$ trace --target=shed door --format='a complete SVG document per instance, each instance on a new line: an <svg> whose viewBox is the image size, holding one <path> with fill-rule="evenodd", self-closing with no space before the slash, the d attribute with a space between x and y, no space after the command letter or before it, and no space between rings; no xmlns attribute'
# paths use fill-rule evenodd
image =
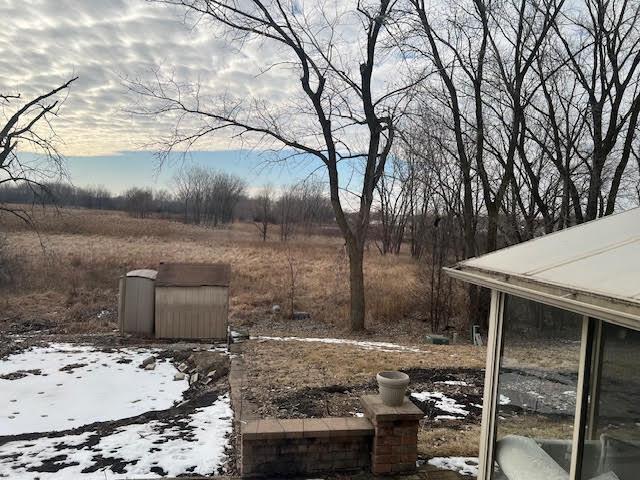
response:
<svg viewBox="0 0 640 480"><path fill-rule="evenodd" d="M154 322L154 283L152 280L136 277L126 277L124 287L124 323L123 327L125 332L149 334L153 334Z"/></svg>

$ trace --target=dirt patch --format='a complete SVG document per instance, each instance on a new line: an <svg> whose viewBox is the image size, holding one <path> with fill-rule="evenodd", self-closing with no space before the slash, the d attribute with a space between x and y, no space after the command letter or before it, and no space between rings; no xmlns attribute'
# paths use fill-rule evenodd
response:
<svg viewBox="0 0 640 480"><path fill-rule="evenodd" d="M85 363L73 363L75 364L71 364L65 365L66 366L60 368L59 371L63 371L71 373L73 370L87 366L87 364Z"/></svg>
<svg viewBox="0 0 640 480"><path fill-rule="evenodd" d="M7 380L14 380L18 379L23 378L29 375L40 375L42 374L40 369L32 369L30 370L20 370L1 375L0 374L0 379Z"/></svg>
<svg viewBox="0 0 640 480"><path fill-rule="evenodd" d="M43 462L41 466L29 468L28 471L38 472L45 473L54 473L62 469L67 467L79 465L79 462L65 462L68 456L64 455L59 455L50 458Z"/></svg>
<svg viewBox="0 0 640 480"><path fill-rule="evenodd" d="M330 416L353 416L362 411L359 400L360 396L366 393L370 393L375 387L372 383L354 386L338 385L332 385L325 387L308 387L282 395L274 397L270 406L264 405L260 408L273 414L268 416L274 416L282 418L314 418Z"/></svg>
<svg viewBox="0 0 640 480"><path fill-rule="evenodd" d="M362 412L359 398L365 394L376 393L377 383L372 379L370 382L354 385L338 384L316 387L305 387L297 389L289 389L285 392L271 392L270 400L257 407L257 413L261 416L283 418L314 418L328 416L353 416ZM468 412L467 417L453 422L474 423L479 422L481 417L482 385L484 374L481 370L459 369L443 369L437 370L416 368L404 370L412 377L411 391L416 392L430 391L443 393L448 398L455 400L457 404ZM435 401L421 401L412 397L411 399L425 414L425 423L436 422L437 417L450 414L446 409L437 408ZM450 385L442 382L460 382L461 384ZM437 420L437 424L442 425L443 420Z"/></svg>
<svg viewBox="0 0 640 480"><path fill-rule="evenodd" d="M476 402L482 396L484 349L466 345L436 346L422 346L422 352L395 352L368 350L352 345L289 341L259 341L251 340L242 344L246 375L247 379L242 386L243 400L254 409L253 414L260 417L296 418L315 417L330 415L347 416L361 412L358 396L376 392L375 374L379 371L393 369L405 370L411 377L410 388L416 391L439 391L469 395L467 403ZM467 388L435 383L455 380L471 385ZM446 368L452 365L457 365L463 368Z"/></svg>
<svg viewBox="0 0 640 480"><path fill-rule="evenodd" d="M55 328L56 324L52 321L44 320L26 319L21 321L14 321L10 322L7 330L9 334L20 334L36 332L43 332L51 330ZM18 316L8 319L9 321L14 320L19 320Z"/></svg>

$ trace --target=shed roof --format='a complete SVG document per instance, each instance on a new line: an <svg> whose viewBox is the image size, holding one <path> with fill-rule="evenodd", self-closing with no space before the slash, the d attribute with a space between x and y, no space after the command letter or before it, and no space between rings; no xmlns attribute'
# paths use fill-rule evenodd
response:
<svg viewBox="0 0 640 480"><path fill-rule="evenodd" d="M158 274L156 280L156 287L179 286L189 287L204 286L229 286L231 270L229 264L223 263L202 264L192 263L161 263L159 267Z"/></svg>
<svg viewBox="0 0 640 480"><path fill-rule="evenodd" d="M622 322L621 318L625 318L636 325L640 325L640 207L536 238L527 242L461 262L446 271L450 274L472 283L523 296L571 310L601 318Z"/></svg>
<svg viewBox="0 0 640 480"><path fill-rule="evenodd" d="M148 269L137 269L139 270L134 270L130 271L125 275L128 277L138 277L150 279L155 280L158 272L156 270Z"/></svg>

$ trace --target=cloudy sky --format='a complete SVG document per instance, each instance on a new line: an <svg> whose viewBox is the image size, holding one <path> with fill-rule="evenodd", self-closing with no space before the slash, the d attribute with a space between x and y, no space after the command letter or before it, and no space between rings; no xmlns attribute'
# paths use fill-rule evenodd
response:
<svg viewBox="0 0 640 480"><path fill-rule="evenodd" d="M69 160L69 171L75 184L103 184L118 192L133 184L164 185L171 176L171 164L157 177L149 144L168 132L173 126L169 118L164 122L129 114L132 100L125 86L126 81L147 76L152 69L158 67L171 72L178 80L202 82L210 91L231 91L240 96L256 96L276 99L288 96L292 79L280 70L258 75L261 57L270 53L265 46L238 50L214 34L207 26L184 18L184 11L139 0L1 0L0 16L3 20L3 31L0 39L0 91L12 93L19 92L27 98L48 90L74 76L78 76L55 124L56 132L64 143L59 147ZM305 164L287 168L274 167L264 168L264 158L253 152L237 151L243 146L225 136L219 136L198 148L217 153L197 153L192 160L236 172L257 182L287 183L310 172L314 166Z"/></svg>

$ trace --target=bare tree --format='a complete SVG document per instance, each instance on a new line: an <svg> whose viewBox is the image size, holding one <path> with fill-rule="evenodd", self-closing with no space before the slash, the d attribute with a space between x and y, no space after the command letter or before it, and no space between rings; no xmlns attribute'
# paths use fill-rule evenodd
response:
<svg viewBox="0 0 640 480"><path fill-rule="evenodd" d="M225 224L233 222L234 211L246 188L245 182L240 178L231 174L220 172L211 171L209 174L209 179L206 196L206 208L205 215L209 223L216 227L220 224Z"/></svg>
<svg viewBox="0 0 640 480"><path fill-rule="evenodd" d="M424 0L411 0L417 24L415 30L426 45L411 42L408 47L426 56L434 65L444 87L440 90L430 89L431 99L445 107L444 124L448 125L453 135L453 146L443 142L458 161L463 183L463 216L465 239L465 258L476 254L475 239L474 205L473 190L473 172L474 162L477 169L481 170L484 163L484 114L482 98L482 91L485 79L484 72L488 46L489 31L487 9L484 0L474 0L458 10L465 12L460 16L456 13L457 5L451 5L452 15L441 25L450 33L438 32L433 23L433 13L428 7ZM462 97L467 97L473 100L473 117L467 118ZM468 140L474 138L473 143Z"/></svg>
<svg viewBox="0 0 640 480"><path fill-rule="evenodd" d="M260 236L263 241L267 241L269 223L273 221L273 213L274 193L272 185L265 185L260 191L256 197L256 211L254 217L254 223L259 230Z"/></svg>
<svg viewBox="0 0 640 480"><path fill-rule="evenodd" d="M304 182L290 186L284 190L275 203L274 216L280 228L280 237L282 241L287 241L300 226L307 233L311 232L313 227L331 222L334 217L332 206L322 186L319 182L304 181Z"/></svg>
<svg viewBox="0 0 640 480"><path fill-rule="evenodd" d="M56 146L56 136L51 122L58 114L65 97L71 85L78 77L74 77L61 85L37 97L22 103L22 94L8 94L0 93L0 107L5 115L6 122L0 129L0 186L10 183L21 183L31 190L35 198L40 198L47 192L46 181L60 176L64 173L63 158ZM22 209L0 204L0 210L10 212L30 224L30 215ZM35 151L36 157L21 154L22 149ZM16 104L20 104L16 108L12 108Z"/></svg>
<svg viewBox="0 0 640 480"><path fill-rule="evenodd" d="M301 219L303 213L300 198L298 186L295 185L288 188L281 194L277 200L275 208L275 216L280 229L280 237L281 241L286 242L293 233L294 227Z"/></svg>
<svg viewBox="0 0 640 480"><path fill-rule="evenodd" d="M185 223L204 224L216 227L220 224L232 223L235 208L244 193L246 185L242 179L234 175L218 171L198 165L194 165L180 170L174 177L176 196L183 206Z"/></svg>
<svg viewBox="0 0 640 480"><path fill-rule="evenodd" d="M289 306L289 318L294 319L295 307L296 290L298 270L297 262L292 252L290 246L287 250L286 255L288 265L289 283L289 290L288 294Z"/></svg>
<svg viewBox="0 0 640 480"><path fill-rule="evenodd" d="M178 197L183 203L185 221L199 225L205 221L207 195L208 195L210 180L210 171L202 166L191 166L178 172L174 178Z"/></svg>
<svg viewBox="0 0 640 480"><path fill-rule="evenodd" d="M589 128L592 141L589 170L589 182L584 217L585 221L613 213L627 166L633 154L634 140L637 134L640 109L640 2L609 2L602 0L585 0L583 8L574 16L567 15L564 24L557 23L555 27L563 49L565 59L577 81L585 93Z"/></svg>
<svg viewBox="0 0 640 480"><path fill-rule="evenodd" d="M337 223L345 239L349 256L351 300L350 325L352 330L364 329L365 313L364 276L363 271L364 251L375 188L383 172L394 138L398 117L408 99L408 91L422 79L407 79L400 75L393 78L379 77L378 51L386 40L386 58L394 58L392 36L387 29L396 10L396 0L358 2L356 10L337 3L334 9L318 7L308 12L299 2L278 0L251 0L241 3L230 0L163 0L168 4L179 5L223 31L234 44L256 40L279 46L286 57L281 64L293 70L299 79L300 98L293 99L290 106L293 112L269 107L268 103L259 99L239 100L224 96L217 106L207 102L196 85L187 93L182 83L157 75L155 82L131 82L130 87L145 100L137 112L149 114L176 114L178 128L164 144L165 154L179 148L189 148L200 139L225 129L231 130L237 135L264 141L285 148L294 155L304 154L318 160L326 169L329 180L329 195ZM338 163L357 162L362 175L358 209L349 217L344 210ZM273 68L277 62L265 60L264 71ZM350 39L346 41L340 27L350 29ZM360 27L361 38L354 42L355 26ZM198 125L190 129L180 129L190 121Z"/></svg>
<svg viewBox="0 0 640 480"><path fill-rule="evenodd" d="M153 194L151 190L134 187L127 190L124 195L125 197L125 209L130 216L142 219L147 218L152 210L153 206Z"/></svg>
<svg viewBox="0 0 640 480"><path fill-rule="evenodd" d="M391 164L391 168L382 177L377 186L377 192L379 201L380 245L376 244L381 254L384 255L388 253L399 254L404 238L410 204L410 185L406 166L396 155Z"/></svg>

